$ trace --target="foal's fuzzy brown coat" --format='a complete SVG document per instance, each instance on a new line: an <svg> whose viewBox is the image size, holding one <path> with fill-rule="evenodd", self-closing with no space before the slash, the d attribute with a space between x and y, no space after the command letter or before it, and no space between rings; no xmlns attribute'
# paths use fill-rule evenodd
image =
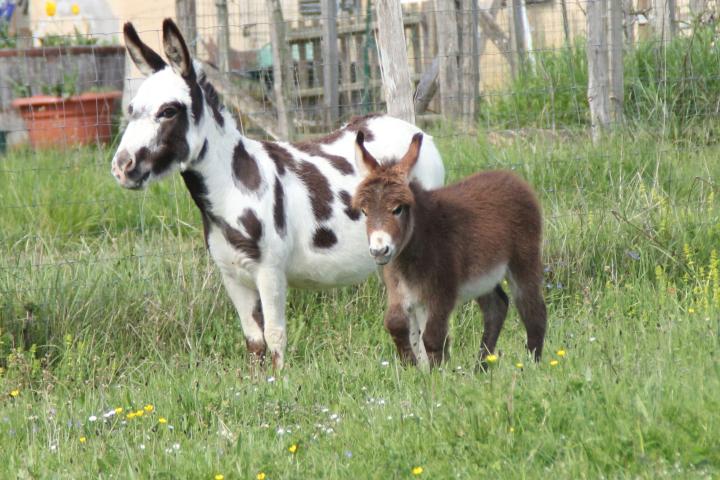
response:
<svg viewBox="0 0 720 480"><path fill-rule="evenodd" d="M358 163L364 165L370 173L357 189L353 204L366 215L368 238L375 232L385 232L383 237L392 239L385 250L371 248L379 264L388 263L382 271L388 290L388 307L385 317L385 326L392 336L402 359L415 364L424 347L430 365L438 364L447 357L448 318L456 304L464 297L476 298L483 313L484 331L480 356L481 360L494 351L508 308L508 299L499 282L506 273L511 284L513 296L527 332L527 347L538 361L541 357L546 327L546 310L542 295L541 234L542 227L541 210L535 195L528 184L509 171L494 171L475 174L453 185L430 191L407 181L417 159L422 141L422 134L415 135L406 156L391 166L381 165L364 149L362 133L357 137Z"/></svg>

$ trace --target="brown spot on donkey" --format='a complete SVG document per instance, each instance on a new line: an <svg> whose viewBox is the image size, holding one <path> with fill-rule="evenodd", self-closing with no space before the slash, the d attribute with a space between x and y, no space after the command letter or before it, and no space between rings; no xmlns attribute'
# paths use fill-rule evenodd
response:
<svg viewBox="0 0 720 480"><path fill-rule="evenodd" d="M508 298L500 285L505 277L509 280L513 297L527 332L527 347L537 362L541 357L546 327L546 309L542 294L542 271L541 256L542 222L540 206L530 186L512 172L492 171L475 174L453 185L429 191L409 179L422 143L422 134L415 135L406 154L398 162L380 165L365 148L363 133L358 132L356 144L357 163L368 169L368 175L358 187L352 205L365 214L370 253L378 265L384 265L383 274L388 291L388 305L384 322L395 343L401 358L408 363L434 366L448 358L448 319L453 309L458 303L473 299L477 301L483 313L484 327L480 357L481 362L494 350L508 310Z"/></svg>

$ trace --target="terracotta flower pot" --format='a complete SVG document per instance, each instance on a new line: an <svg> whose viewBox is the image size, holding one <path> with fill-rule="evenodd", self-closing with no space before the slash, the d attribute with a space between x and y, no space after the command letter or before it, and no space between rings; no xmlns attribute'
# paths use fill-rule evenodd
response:
<svg viewBox="0 0 720 480"><path fill-rule="evenodd" d="M122 93L118 91L96 93L86 93L66 98L52 96L40 95L12 100L12 105L19 111L25 122L29 132L30 143L35 148L44 148L91 144L96 142L107 143L111 136L111 115Z"/></svg>

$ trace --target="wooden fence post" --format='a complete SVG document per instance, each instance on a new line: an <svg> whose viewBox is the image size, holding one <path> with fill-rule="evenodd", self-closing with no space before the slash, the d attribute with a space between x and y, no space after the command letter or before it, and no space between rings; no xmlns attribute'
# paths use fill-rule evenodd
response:
<svg viewBox="0 0 720 480"><path fill-rule="evenodd" d="M461 67L460 84L462 115L464 121L470 123L474 122L477 101L479 93L478 23L479 19L478 8L478 0L461 0L461 12L459 25L461 29L461 61L459 62Z"/></svg>
<svg viewBox="0 0 720 480"><path fill-rule="evenodd" d="M607 0L587 0L587 27L588 89L587 93L591 116L591 130L593 142L598 142L602 132L609 124L608 50L607 45Z"/></svg>
<svg viewBox="0 0 720 480"><path fill-rule="evenodd" d="M20 0L17 1L13 15L11 19L10 32L11 35L17 35L17 48L22 49L31 48L33 45L33 41L30 18L30 0Z"/></svg>
<svg viewBox="0 0 720 480"><path fill-rule="evenodd" d="M515 77L525 69L526 57L525 47L526 43L524 36L525 34L525 28L523 20L523 4L522 0L508 0L507 2L510 18L510 36L512 48L514 49L515 55L518 60L516 64L516 69L512 72Z"/></svg>
<svg viewBox="0 0 720 480"><path fill-rule="evenodd" d="M339 117L339 109L338 46L337 23L337 0L321 0L321 15L324 22L322 48L323 72L323 97L324 117L326 125L332 128L336 127Z"/></svg>
<svg viewBox="0 0 720 480"><path fill-rule="evenodd" d="M677 14L676 10L677 4L676 0L667 0L668 18L668 25L670 38L674 38L677 33Z"/></svg>
<svg viewBox="0 0 720 480"><path fill-rule="evenodd" d="M286 27L284 22L280 0L266 0L266 6L268 10L273 62L273 91L278 120L278 132L287 140L292 140L294 133L293 124L286 104L292 97L292 60L286 38Z"/></svg>
<svg viewBox="0 0 720 480"><path fill-rule="evenodd" d="M533 49L533 42L527 10L526 0L521 0L520 5L520 10L523 29L523 50L526 57L529 62L529 65L533 72L535 71L536 62L535 61L535 57Z"/></svg>
<svg viewBox="0 0 720 480"><path fill-rule="evenodd" d="M653 34L660 37L663 43L670 41L676 32L676 0L652 0L652 10L651 21Z"/></svg>
<svg viewBox="0 0 720 480"><path fill-rule="evenodd" d="M377 0L378 45L384 94L388 113L392 116L414 123L415 119L413 100L413 88L410 75L400 0Z"/></svg>
<svg viewBox="0 0 720 480"><path fill-rule="evenodd" d="M610 0L609 31L610 96L610 105L612 118L613 122L618 123L622 121L623 117L624 90L623 41L623 0Z"/></svg>
<svg viewBox="0 0 720 480"><path fill-rule="evenodd" d="M635 39L636 23L634 20L634 16L632 13L634 10L633 4L634 4L633 0L622 0L624 31L625 42L629 50L633 50Z"/></svg>
<svg viewBox="0 0 720 480"><path fill-rule="evenodd" d="M441 110L443 115L447 118L457 118L460 111L459 82L459 71L458 58L459 50L458 21L454 0L434 0L437 35L438 57L440 62L439 69L439 83Z"/></svg>
<svg viewBox="0 0 720 480"><path fill-rule="evenodd" d="M226 73L229 71L229 26L228 15L227 0L216 0L216 15L218 23L217 39L218 49L218 68L221 72Z"/></svg>
<svg viewBox="0 0 720 480"><path fill-rule="evenodd" d="M706 4L706 0L689 0L689 8L691 16L695 19L695 17L705 12Z"/></svg>
<svg viewBox="0 0 720 480"><path fill-rule="evenodd" d="M479 25L483 33L478 50L480 56L484 51L484 45L487 38L489 38L500 52L504 56L510 67L513 76L516 71L516 67L515 56L513 51L512 40L501 28L496 22L495 19L503 1L499 0L493 0L489 9L489 12L485 10L479 10Z"/></svg>
<svg viewBox="0 0 720 480"><path fill-rule="evenodd" d="M472 73L471 77L472 93L474 99L473 108L477 110L477 100L480 95L480 81L481 77L480 66L480 61L488 39L490 39L511 64L514 60L512 55L508 55L509 47L509 40L494 20L501 6L502 0L493 0L488 10L482 10L478 8L477 3L473 0L474 24L470 30L473 40L471 53L473 60L470 66ZM424 113L438 87L439 66L440 58L436 56L431 65L422 76L416 90L415 99L415 108L416 114ZM482 31L482 35L479 35L479 27ZM474 120L474 112L471 116Z"/></svg>
<svg viewBox="0 0 720 480"><path fill-rule="evenodd" d="M436 57L428 69L422 75L418 84L414 97L414 102L415 114L417 115L424 114L437 90L438 86L437 78L439 74L439 58Z"/></svg>
<svg viewBox="0 0 720 480"><path fill-rule="evenodd" d="M566 0L560 0L561 11L563 27L564 35L564 42L569 52L572 46L572 40L569 22L567 10Z"/></svg>
<svg viewBox="0 0 720 480"><path fill-rule="evenodd" d="M192 56L195 57L197 53L197 40L196 17L196 0L175 0L175 14L180 30L184 37Z"/></svg>

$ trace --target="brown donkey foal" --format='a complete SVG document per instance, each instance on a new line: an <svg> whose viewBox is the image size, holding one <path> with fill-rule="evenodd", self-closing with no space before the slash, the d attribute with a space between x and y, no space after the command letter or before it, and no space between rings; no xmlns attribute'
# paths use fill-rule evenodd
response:
<svg viewBox="0 0 720 480"><path fill-rule="evenodd" d="M542 222L539 204L530 186L514 174L506 171L492 171L475 174L453 185L429 191L409 179L421 148L422 134L416 134L403 158L396 162L382 165L365 149L363 132L359 132L356 141L356 164L369 172L358 188L352 205L365 214L370 253L378 265L384 265L383 275L388 291L388 306L383 322L392 336L402 360L414 364L435 366L448 357L448 317L458 302L476 299L483 313L484 327L480 361L493 352L507 313L509 300L500 283L507 276L519 313L527 332L527 347L537 361L541 357L546 327L546 309L542 294L541 236Z"/></svg>

